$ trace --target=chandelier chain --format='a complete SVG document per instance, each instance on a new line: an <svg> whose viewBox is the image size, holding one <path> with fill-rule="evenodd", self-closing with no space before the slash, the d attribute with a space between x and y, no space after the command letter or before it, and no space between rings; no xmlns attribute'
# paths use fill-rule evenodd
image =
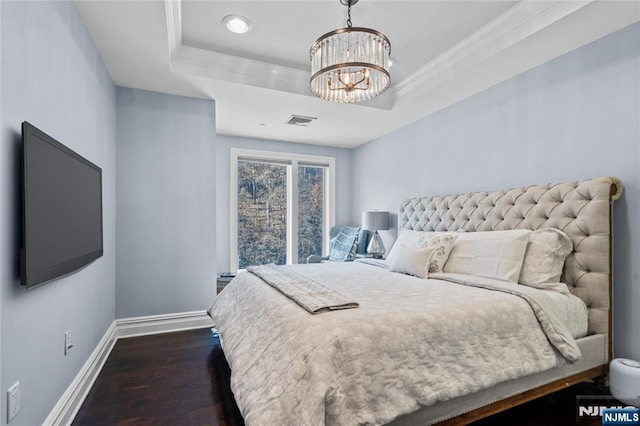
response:
<svg viewBox="0 0 640 426"><path fill-rule="evenodd" d="M352 27L351 14L351 10L352 0L348 0L348 12L347 27L350 28Z"/></svg>

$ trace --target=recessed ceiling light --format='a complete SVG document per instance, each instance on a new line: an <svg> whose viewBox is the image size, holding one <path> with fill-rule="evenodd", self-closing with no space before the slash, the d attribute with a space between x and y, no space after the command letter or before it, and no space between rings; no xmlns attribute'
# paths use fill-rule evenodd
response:
<svg viewBox="0 0 640 426"><path fill-rule="evenodd" d="M389 69L390 68L393 66L397 63L397 60L393 57L390 56L388 60Z"/></svg>
<svg viewBox="0 0 640 426"><path fill-rule="evenodd" d="M238 15L228 15L223 18L222 22L225 24L228 30L234 33L241 34L249 32L252 28L251 22L248 18Z"/></svg>

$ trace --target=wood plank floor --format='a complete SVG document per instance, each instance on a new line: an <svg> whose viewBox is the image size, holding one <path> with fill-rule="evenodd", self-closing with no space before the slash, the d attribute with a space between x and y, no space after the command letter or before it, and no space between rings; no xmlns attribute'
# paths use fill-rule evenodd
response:
<svg viewBox="0 0 640 426"><path fill-rule="evenodd" d="M243 421L229 387L230 371L217 338L213 338L209 328L191 331L121 339L116 344L75 419L72 425L216 425L225 426L242 425Z"/></svg>
<svg viewBox="0 0 640 426"><path fill-rule="evenodd" d="M230 371L220 347L218 339L213 337L209 329L190 331L124 339L117 342L103 369L74 420L73 425L215 425L227 426L244 425L229 386ZM475 423L476 426L502 425L547 426L576 424L576 395L597 395L598 391L593 384L585 383L539 399ZM580 425L601 425L600 418L593 418Z"/></svg>

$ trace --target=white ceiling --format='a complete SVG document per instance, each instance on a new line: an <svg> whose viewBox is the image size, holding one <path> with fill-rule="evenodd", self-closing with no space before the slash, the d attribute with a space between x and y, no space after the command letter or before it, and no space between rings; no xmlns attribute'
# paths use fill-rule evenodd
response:
<svg viewBox="0 0 640 426"><path fill-rule="evenodd" d="M362 0L352 8L352 24L376 29L388 35L397 64L391 69L392 87L383 95L361 104L337 104L316 99L309 91L309 48L315 39L328 31L345 26L346 9L338 0L230 1L153 0L149 1L75 1L77 7L98 48L112 78L117 85L188 96L216 99L216 130L221 134L345 147L352 147L367 142L585 44L640 20L640 1L548 1L536 0L514 1L400 1ZM221 21L227 14L241 14L253 22L252 32L242 35L228 33ZM308 127L285 125L292 113L319 118Z"/></svg>

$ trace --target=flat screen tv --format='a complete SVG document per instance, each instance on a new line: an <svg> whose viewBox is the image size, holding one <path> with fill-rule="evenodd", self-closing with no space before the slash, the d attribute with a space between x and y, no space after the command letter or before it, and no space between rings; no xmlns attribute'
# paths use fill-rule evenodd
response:
<svg viewBox="0 0 640 426"><path fill-rule="evenodd" d="M22 246L20 256L22 284L29 288L80 269L103 255L102 202L102 169L27 122L22 122L23 157L22 214Z"/></svg>

